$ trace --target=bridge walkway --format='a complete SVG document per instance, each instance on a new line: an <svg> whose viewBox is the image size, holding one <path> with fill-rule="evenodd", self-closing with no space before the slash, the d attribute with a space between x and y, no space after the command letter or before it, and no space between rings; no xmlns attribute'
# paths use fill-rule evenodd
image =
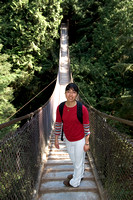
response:
<svg viewBox="0 0 133 200"><path fill-rule="evenodd" d="M44 167L41 179L39 191L38 196L38 200L75 200L79 199L88 200L101 200L99 192L93 172L93 171L89 162L87 154L86 153L85 164L85 175L83 180L82 181L80 186L76 188L70 187L66 187L63 183L63 182L66 178L68 175L73 173L73 166L68 154L66 150L65 142L60 140L60 149L56 149L54 145L54 134L52 134L51 137L48 150L47 151L46 162L44 163Z"/></svg>

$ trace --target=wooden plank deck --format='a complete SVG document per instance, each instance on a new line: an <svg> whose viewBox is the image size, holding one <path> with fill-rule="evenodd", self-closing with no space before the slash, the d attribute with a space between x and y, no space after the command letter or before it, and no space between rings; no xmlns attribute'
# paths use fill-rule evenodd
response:
<svg viewBox="0 0 133 200"><path fill-rule="evenodd" d="M49 146L47 153L47 161L45 162L43 171L40 184L38 196L38 200L75 200L79 199L86 200L101 200L100 194L97 185L92 169L87 156L86 155L85 164L85 171L84 178L82 181L80 186L76 188L70 187L66 187L63 183L63 182L66 178L68 175L73 173L73 166L66 149L65 143L60 140L60 148L59 150L55 148L54 143L54 134L52 134Z"/></svg>

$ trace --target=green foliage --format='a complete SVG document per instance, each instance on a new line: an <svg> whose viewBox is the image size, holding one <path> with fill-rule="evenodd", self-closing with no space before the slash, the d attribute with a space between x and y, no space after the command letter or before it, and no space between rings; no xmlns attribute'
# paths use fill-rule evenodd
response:
<svg viewBox="0 0 133 200"><path fill-rule="evenodd" d="M16 75L15 80L10 83L13 89L12 91L14 96L13 104L18 108L25 104L30 99L43 89L47 85L51 82L56 75L58 63L59 41L59 29L62 17L61 13L62 11L60 5L62 1L52 0L54 1L36 0L22 0L20 1L15 0L11 1L5 2L0 2L0 33L1 31L0 40L3 45L2 52L9 55L8 62L11 63L11 71ZM34 107L35 103L29 107L23 112L19 115L27 114L31 109L32 111L44 104L48 97L42 99L40 103Z"/></svg>
<svg viewBox="0 0 133 200"><path fill-rule="evenodd" d="M43 1L37 2L39 3L32 2L28 4L28 1L22 3L17 1L13 1L10 3L4 7L4 5L1 13L2 15L1 32L3 32L1 38L5 45L3 51L5 50L12 54L13 69L15 72L18 68L25 71L30 74L36 71L42 71L40 70L46 71L47 67L51 67L51 62L49 66L47 59L50 54L50 50L55 47L55 39L59 38L58 32L58 28L60 24L61 16L59 18L58 16L61 10L59 7L59 2L49 5ZM4 16L5 14L5 9L8 11L8 15ZM44 67L46 62L46 68ZM43 7L42 5L43 2Z"/></svg>
<svg viewBox="0 0 133 200"><path fill-rule="evenodd" d="M87 98L90 103L102 111L107 111L105 112L110 113L115 110L115 112L119 117L123 117L126 119L133 120L133 115L124 115L124 109L129 113L133 105L130 100L128 103L130 105L126 108L126 103L121 104L121 109L113 104L110 108L111 102L119 98L123 103L123 96L131 97L133 93L133 56L133 48L132 50L133 39L132 41L133 33L132 21L133 15L133 10L132 6L133 0L129 1L125 0L120 1L116 0L111 1L107 1L99 0L101 1L88 0L84 1L78 0L65 1L65 5L70 6L69 12L65 11L65 16L69 13L70 27L70 37L71 45L70 49L71 61L71 66L75 82L77 82L81 90ZM74 28L74 30L71 30L71 27ZM108 105L106 102L108 98ZM85 100L83 96L81 97Z"/></svg>
<svg viewBox="0 0 133 200"><path fill-rule="evenodd" d="M14 80L15 75L12 73L11 72L11 64L6 60L10 57L6 54L4 54L0 53L0 123L3 123L7 117L9 117L14 111L15 113L15 108L13 106L11 102L13 99L13 89L14 88L10 87L10 83ZM1 44L0 47L0 51L2 47L2 45Z"/></svg>
<svg viewBox="0 0 133 200"><path fill-rule="evenodd" d="M56 77L56 73L58 68L59 50L59 29L62 18L62 9L60 5L63 0L54 0L50 1L42 0L36 1L38 0L13 0L11 1L0 1L0 41L1 45L0 65L0 123L4 123L6 119L12 115L17 110L26 103L38 93ZM51 91L45 91L48 93L39 96L36 100L32 102L21 112L17 113L14 117L18 117L29 113L35 110L45 103L48 99L52 91L50 87ZM6 128L0 132L1 137L8 131ZM12 129L10 126L10 130Z"/></svg>
<svg viewBox="0 0 133 200"><path fill-rule="evenodd" d="M15 74L11 72L11 65L8 61L9 56L6 54L2 54L1 51L2 46L0 43L0 123L2 123L6 122L6 119L16 111L12 103L14 97L13 96L13 89L10 85L13 80L14 82L15 76ZM0 131L0 139L7 133L10 131L8 130L12 131L16 129L17 127L17 125L13 125L13 126L6 128L5 129Z"/></svg>

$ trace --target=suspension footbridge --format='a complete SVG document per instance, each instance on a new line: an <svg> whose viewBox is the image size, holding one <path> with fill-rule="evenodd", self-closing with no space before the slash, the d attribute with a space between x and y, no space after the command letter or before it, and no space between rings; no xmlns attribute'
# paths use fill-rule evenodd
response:
<svg viewBox="0 0 133 200"><path fill-rule="evenodd" d="M86 105L88 109L90 118L90 128L91 132L90 143L90 151L86 152L85 167L85 176L81 183L80 187L75 188L63 186L63 182L66 177L73 172L73 166L66 151L65 143L60 140L60 144L61 148L59 150L54 148L54 134L53 134L56 111L58 104L65 100L65 88L68 83L73 81L70 69L69 44L68 35L68 29L66 24L61 24L60 46L59 69L58 71L55 88L53 94L45 105L38 109L34 112L27 115L4 124L0 124L0 129L27 118L27 122L19 129L12 133L8 133L0 142L0 199L5 200L64 200L68 199L73 200L81 199L86 200L133 200L133 178L132 180L133 168L132 164L133 156L133 141L127 137L122 135L119 131L110 126L107 122L108 118L112 119L114 117L104 114L88 105ZM117 120L128 125L133 126L133 122L116 118L114 119Z"/></svg>
<svg viewBox="0 0 133 200"><path fill-rule="evenodd" d="M48 151L45 164L44 165L44 169L43 169L39 187L38 193L36 198L40 200L48 199L51 200L67 200L68 198L74 200L78 199L79 197L84 199L85 200L89 199L94 200L99 200L101 199L100 195L101 195L96 182L95 179L92 169L89 163L88 157L86 158L85 167L85 176L83 181L82 182L80 187L76 188L69 188L63 185L63 180L65 180L68 175L73 173L73 166L71 161L66 150L65 143L60 140L60 143L61 149L57 150L54 146L54 134L51 134L51 137L50 142L48 147ZM72 77L70 71L69 51L68 46L68 36L67 29L66 25L62 24L61 30L60 51L59 71L57 79L57 84L55 88L55 92L57 95L56 89L58 86L58 91L60 91L59 99L55 98L58 100L56 106L60 103L65 100L65 88L67 84L71 81L72 81Z"/></svg>

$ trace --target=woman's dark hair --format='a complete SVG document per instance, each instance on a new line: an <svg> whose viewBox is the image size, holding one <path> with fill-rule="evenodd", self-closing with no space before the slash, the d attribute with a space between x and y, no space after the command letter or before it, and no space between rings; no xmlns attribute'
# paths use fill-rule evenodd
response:
<svg viewBox="0 0 133 200"><path fill-rule="evenodd" d="M77 85L74 83L69 83L66 87L65 91L69 91L67 90L72 89L77 92L78 95L79 90Z"/></svg>

